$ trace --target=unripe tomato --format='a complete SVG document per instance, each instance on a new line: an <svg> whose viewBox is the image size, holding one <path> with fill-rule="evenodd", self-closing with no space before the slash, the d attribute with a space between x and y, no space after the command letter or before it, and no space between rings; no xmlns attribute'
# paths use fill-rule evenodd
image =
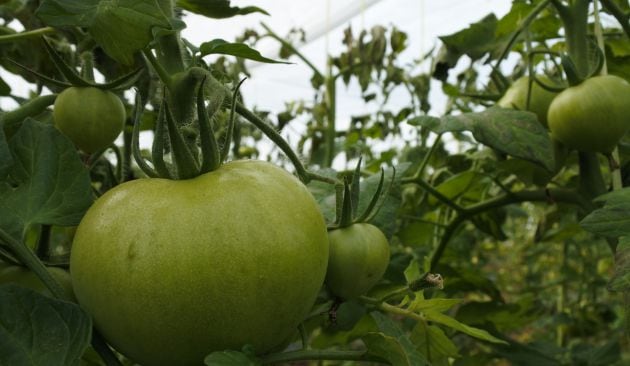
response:
<svg viewBox="0 0 630 366"><path fill-rule="evenodd" d="M530 99L529 108L527 108L527 101L529 81L529 77L525 76L516 80L496 104L504 108L513 108L519 110L527 110L536 114L538 120L543 126L547 127L547 113L550 105L557 93L552 92L543 88L535 82L532 82L532 89L530 95ZM546 84L553 84L552 80L543 75L536 77Z"/></svg>
<svg viewBox="0 0 630 366"><path fill-rule="evenodd" d="M53 112L54 125L64 134L80 149L87 153L92 153L105 148L113 142L123 129L126 116L124 106L119 97L108 91L93 87L69 87L59 94L55 102Z"/></svg>
<svg viewBox="0 0 630 366"><path fill-rule="evenodd" d="M48 296L53 297L52 293L49 290L36 274L31 271L26 267L9 265L7 266L2 265L0 268L0 285L13 283L25 287L29 288ZM59 283L68 297L74 299L70 274L66 271L60 268L54 267L47 267L47 269L51 274Z"/></svg>
<svg viewBox="0 0 630 366"><path fill-rule="evenodd" d="M385 236L376 226L365 223L358 223L347 227L333 230L329 232L330 250L328 268L326 276L326 285L334 295L344 299L353 299L368 292L381 278L385 272L389 263L390 256L389 245Z"/></svg>
<svg viewBox="0 0 630 366"><path fill-rule="evenodd" d="M549 109L548 115L549 127L552 137L563 143L568 147L582 151L607 153L612 151L630 127L630 84L620 77L609 75L593 77L576 86L567 88L554 99Z"/></svg>
<svg viewBox="0 0 630 366"><path fill-rule="evenodd" d="M81 306L91 314L98 329L117 350L144 366L159 365L202 365L204 356L212 352L252 345L257 353L264 353L282 346L295 335L297 327L309 312L324 281L328 257L328 242L325 222L315 200L305 186L289 173L267 162L255 161L236 161L225 164L217 170L189 180L139 179L118 185L98 199L85 215L76 231L70 265L75 293Z"/></svg>

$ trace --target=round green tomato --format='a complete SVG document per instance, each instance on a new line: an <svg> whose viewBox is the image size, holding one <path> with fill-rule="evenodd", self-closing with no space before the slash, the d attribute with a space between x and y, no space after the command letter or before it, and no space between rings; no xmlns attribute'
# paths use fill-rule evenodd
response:
<svg viewBox="0 0 630 366"><path fill-rule="evenodd" d="M289 173L267 162L255 161L236 161L225 164L217 170L189 180L141 179L121 184L100 197L87 212L76 231L70 261L74 289L79 302L93 317L96 326L117 350L144 366L159 365L201 365L206 354L227 349L239 349L247 343L259 354L284 346L295 334L299 324L308 314L324 281L328 257L328 242L325 222L316 202L305 186Z"/></svg>
<svg viewBox="0 0 630 366"><path fill-rule="evenodd" d="M527 101L529 81L529 77L525 76L516 80L496 104L504 108L513 108L519 110L527 110L536 114L538 121L546 127L548 126L547 117L548 109L552 101L557 94L543 88L535 82L532 82L532 86L530 96L529 108L527 108ZM549 78L543 75L536 77L548 85L553 83Z"/></svg>
<svg viewBox="0 0 630 366"><path fill-rule="evenodd" d="M9 265L8 266L0 268L0 285L13 283L25 287L29 288L48 296L53 297L53 295L37 275L25 267ZM66 271L57 267L47 267L47 269L51 274L60 284L68 297L74 299L70 274Z"/></svg>
<svg viewBox="0 0 630 366"><path fill-rule="evenodd" d="M59 94L55 102L53 112L53 118L55 126L72 141L80 149L87 153L92 153L105 148L113 142L123 129L126 116L124 106L119 97L110 92L93 87L69 87Z"/></svg>
<svg viewBox="0 0 630 366"><path fill-rule="evenodd" d="M330 248L328 268L326 276L326 284L333 294L344 299L353 299L368 292L382 277L389 263L390 255L388 242L385 236L376 226L365 223L358 223L347 227L330 231L329 236Z"/></svg>
<svg viewBox="0 0 630 366"><path fill-rule="evenodd" d="M563 143L568 147L582 151L607 153L612 151L630 127L630 84L620 77L609 75L593 77L576 86L567 88L556 97L550 106L548 114L549 128L553 138Z"/></svg>

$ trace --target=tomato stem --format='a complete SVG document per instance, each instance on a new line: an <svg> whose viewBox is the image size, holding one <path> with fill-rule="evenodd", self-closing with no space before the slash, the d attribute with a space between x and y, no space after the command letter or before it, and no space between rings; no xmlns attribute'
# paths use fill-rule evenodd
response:
<svg viewBox="0 0 630 366"><path fill-rule="evenodd" d="M6 112L0 116L0 125L4 130L4 131L7 136L11 136L13 132L17 130L24 119L31 116L34 116L42 112L56 101L57 96L55 93L50 95L45 95L36 97L26 102L16 109Z"/></svg>
<svg viewBox="0 0 630 366"><path fill-rule="evenodd" d="M36 38L48 34L54 33L57 31L52 27L45 27L43 28L12 34L0 36L0 43L5 43Z"/></svg>

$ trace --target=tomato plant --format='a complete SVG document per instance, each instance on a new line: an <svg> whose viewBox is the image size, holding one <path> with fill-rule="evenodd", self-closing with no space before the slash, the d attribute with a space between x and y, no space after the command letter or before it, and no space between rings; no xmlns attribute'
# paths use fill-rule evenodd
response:
<svg viewBox="0 0 630 366"><path fill-rule="evenodd" d="M388 241L382 232L375 226L365 223L357 223L350 226L329 231L330 250L328 268L326 276L326 284L333 294L344 299L353 299L368 292L381 278L388 266L390 254Z"/></svg>
<svg viewBox="0 0 630 366"><path fill-rule="evenodd" d="M306 317L323 282L328 258L328 243L324 221L311 195L301 183L287 173L269 163L253 161L237 161L225 165L213 172L188 180L141 179L123 184L109 191L92 206L77 229L70 264L78 300L94 317L96 325L118 350L143 365L172 364L197 365L209 352L234 349L250 343L259 354L282 347L293 336L298 324Z"/></svg>
<svg viewBox="0 0 630 366"><path fill-rule="evenodd" d="M105 148L112 143L121 132L125 121L125 110L120 98L111 92L94 87L69 87L59 94L54 104L53 115L55 126L63 133L80 149L88 153L93 153Z"/></svg>
<svg viewBox="0 0 630 366"><path fill-rule="evenodd" d="M514 108L520 110L527 110L536 114L538 121L546 127L548 126L547 117L547 113L550 105L556 94L556 93L545 89L532 80L531 88L529 87L530 83L529 77L525 76L516 80L496 104L505 108ZM551 81L547 76L539 76L541 82L550 83Z"/></svg>
<svg viewBox="0 0 630 366"><path fill-rule="evenodd" d="M553 137L569 147L582 151L608 153L612 151L630 128L630 85L626 80L614 75L591 77L580 84L569 88L558 95L550 106L548 116L550 130Z"/></svg>
<svg viewBox="0 0 630 366"><path fill-rule="evenodd" d="M625 2L608 0L513 0L507 14L490 14L456 32L439 37L439 46L429 51L412 47L418 38L396 25L370 24L372 12L359 30L353 22L341 33L330 32L330 54L310 61L309 29L277 34L273 22L247 30L233 42L217 38L199 42L185 33L190 19L209 22L200 36L217 37L215 20L267 11L255 6L238 6L229 1L158 0L93 2L78 10L74 0L0 1L0 79L0 106L21 104L0 114L0 261L20 265L0 269L0 279L41 281L51 296L43 296L15 285L0 285L0 323L15 325L1 328L0 365L171 365L376 364L410 366L443 365L625 365L629 356L626 328L630 238L630 152L628 148L630 51L630 9ZM301 81L313 93L296 100L280 100L280 89L263 90L285 110L265 105L240 84L267 85L259 79L265 72L291 70L282 63L301 64L310 73ZM269 59L256 50L261 42L279 47L278 59ZM70 267L76 303L64 292ZM424 2L428 16L436 17L436 2ZM18 88L8 74L22 78L29 88ZM275 64L252 69L245 60ZM548 89L522 75L535 75ZM378 11L369 2L364 12Z"/></svg>

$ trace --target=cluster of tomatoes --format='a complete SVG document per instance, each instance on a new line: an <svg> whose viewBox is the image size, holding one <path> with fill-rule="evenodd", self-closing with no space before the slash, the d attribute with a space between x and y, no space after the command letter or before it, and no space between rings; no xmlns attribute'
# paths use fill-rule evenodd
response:
<svg viewBox="0 0 630 366"><path fill-rule="evenodd" d="M528 110L536 114L540 122L549 129L552 138L570 148L586 152L610 153L614 149L630 127L630 85L625 79L612 75L590 77L577 85L569 87L559 93L549 91L534 82L530 84L529 79L524 77L516 81L508 90L497 105L504 107ZM551 84L550 79L543 76L538 78L543 82ZM529 85L533 85L529 94L529 106L527 102Z"/></svg>

